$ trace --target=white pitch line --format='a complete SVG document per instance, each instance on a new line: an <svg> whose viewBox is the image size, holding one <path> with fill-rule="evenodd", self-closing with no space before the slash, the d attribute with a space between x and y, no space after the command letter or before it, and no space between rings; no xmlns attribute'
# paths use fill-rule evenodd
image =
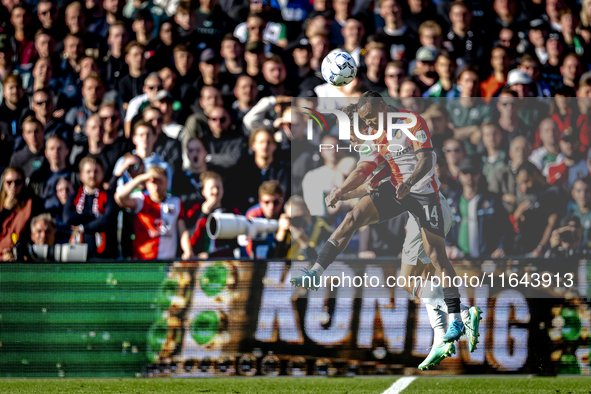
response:
<svg viewBox="0 0 591 394"><path fill-rule="evenodd" d="M412 383L416 378L417 377L404 377L399 379L395 382L385 391L381 394L398 394L400 393Z"/></svg>

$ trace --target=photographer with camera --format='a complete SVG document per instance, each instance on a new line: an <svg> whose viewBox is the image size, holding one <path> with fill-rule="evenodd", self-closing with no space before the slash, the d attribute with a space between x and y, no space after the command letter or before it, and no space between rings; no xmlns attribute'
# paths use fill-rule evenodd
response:
<svg viewBox="0 0 591 394"><path fill-rule="evenodd" d="M231 209L223 207L222 202L224 195L224 187L221 176L217 173L212 171L207 171L201 174L200 179L202 186L202 194L205 199L204 203L197 203L187 211L187 219L191 234L190 241L194 252L199 259L207 259L211 257L235 257L233 251L239 247L236 239L216 239L209 236L206 230L207 219L213 213L232 212L238 216L239 212L235 207Z"/></svg>
<svg viewBox="0 0 591 394"><path fill-rule="evenodd" d="M568 215L561 220L559 225L560 227L554 230L550 238L550 248L546 253L544 257L549 258L563 258L581 255L581 245L582 243L584 230L581 225L579 218L572 215Z"/></svg>
<svg viewBox="0 0 591 394"><path fill-rule="evenodd" d="M331 234L333 230L323 218L311 216L310 212L301 196L292 196L285 205L285 213L280 216L279 223L279 227L275 237L277 241L274 257L301 260L313 260L317 258L318 252Z"/></svg>
<svg viewBox="0 0 591 394"><path fill-rule="evenodd" d="M254 218L261 218L278 220L282 213L284 200L284 190L277 180L263 182L258 189L258 197L259 203L249 209L246 213L246 218L250 220ZM273 251L275 247L276 241L274 234L268 234L264 239L258 238L255 239L249 238L246 248L248 253L251 258L261 259L265 259L273 255Z"/></svg>
<svg viewBox="0 0 591 394"><path fill-rule="evenodd" d="M31 235L31 244L24 244L20 242L16 245L14 249L4 249L2 252L3 261L14 261L18 258L19 260L28 261L32 258L28 248L32 245L46 245L51 247L55 245L56 225L55 219L48 213L44 213L32 218L30 227Z"/></svg>

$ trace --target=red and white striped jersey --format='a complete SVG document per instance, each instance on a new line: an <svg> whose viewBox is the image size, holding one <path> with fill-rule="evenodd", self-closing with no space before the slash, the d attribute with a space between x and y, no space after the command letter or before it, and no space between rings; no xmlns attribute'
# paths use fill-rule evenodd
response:
<svg viewBox="0 0 591 394"><path fill-rule="evenodd" d="M177 222L180 219L184 220L185 215L182 203L178 197L168 197L164 202L160 203L152 201L149 196L140 191L136 191L131 196L136 202L134 221L134 227L133 252L132 257L139 259L172 259L176 257L177 248L179 243L179 238Z"/></svg>
<svg viewBox="0 0 591 394"><path fill-rule="evenodd" d="M417 114L403 109L392 109L393 111L400 112L411 113L415 115L417 119L417 124L408 130L418 139L416 141L412 140L400 129L394 131L392 134L393 139L388 141L386 132L383 132L381 136L375 141L367 141L365 145L371 145L368 149L364 149L360 154L360 158L359 163L364 162L370 162L376 165L376 167L385 162L389 165L391 172L391 182L395 186L407 180L414 171L418 160L415 153L425 149L431 149L432 160L433 164L428 173L411 188L411 192L421 194L426 194L437 193L439 189L440 183L435 173L436 154L432 149L430 133L425 120ZM398 123L410 123L411 119L398 119Z"/></svg>

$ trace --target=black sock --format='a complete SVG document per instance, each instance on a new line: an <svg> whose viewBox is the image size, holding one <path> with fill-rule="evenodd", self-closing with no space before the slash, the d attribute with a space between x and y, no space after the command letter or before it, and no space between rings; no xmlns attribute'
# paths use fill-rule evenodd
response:
<svg viewBox="0 0 591 394"><path fill-rule="evenodd" d="M319 254L316 262L322 266L325 270L334 261L340 252L337 247L337 241L331 238L329 238L323 247Z"/></svg>
<svg viewBox="0 0 591 394"><path fill-rule="evenodd" d="M444 301L447 307L449 313L461 313L460 304L461 302L459 297L460 295L458 289L455 287L448 287L443 289Z"/></svg>

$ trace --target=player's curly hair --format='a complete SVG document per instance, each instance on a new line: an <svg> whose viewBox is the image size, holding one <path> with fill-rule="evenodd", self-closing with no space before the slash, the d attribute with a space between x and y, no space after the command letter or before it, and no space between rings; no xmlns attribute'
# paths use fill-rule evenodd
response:
<svg viewBox="0 0 591 394"><path fill-rule="evenodd" d="M378 104L383 100L383 98L380 93L379 93L375 91L367 91L361 95L357 104L357 106L356 110L358 111L365 106L369 104L370 107L373 107L373 105Z"/></svg>

